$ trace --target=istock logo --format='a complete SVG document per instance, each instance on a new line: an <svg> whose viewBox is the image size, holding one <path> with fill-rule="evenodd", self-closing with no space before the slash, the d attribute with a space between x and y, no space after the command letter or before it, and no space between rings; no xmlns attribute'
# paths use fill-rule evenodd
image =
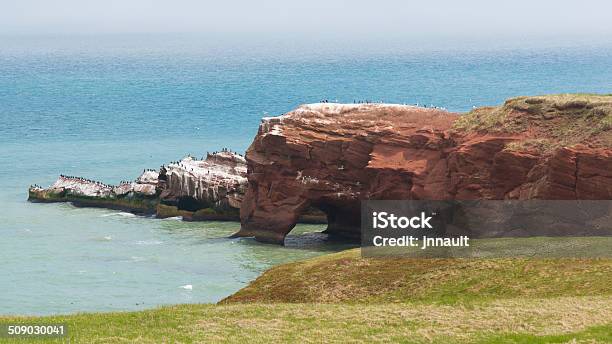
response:
<svg viewBox="0 0 612 344"><path fill-rule="evenodd" d="M429 222L433 218L430 216L426 216L425 212L421 212L420 216L408 217L403 216L399 217L392 213L390 214L386 212L373 212L373 229L383 229L390 228L397 229L399 228L404 229L408 228L417 229L431 229L433 228Z"/></svg>

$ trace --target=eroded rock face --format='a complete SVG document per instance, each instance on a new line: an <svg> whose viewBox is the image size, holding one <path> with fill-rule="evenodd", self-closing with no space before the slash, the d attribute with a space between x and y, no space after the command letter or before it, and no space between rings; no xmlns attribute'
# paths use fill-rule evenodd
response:
<svg viewBox="0 0 612 344"><path fill-rule="evenodd" d="M247 183L246 174L247 170L245 158L237 153L225 151L209 154L202 160L198 160L191 157L187 157L180 161L171 164L161 169L159 187L161 191L161 199L163 204L175 206L180 210L195 212L201 209L213 209L218 212L234 211L236 219L245 192Z"/></svg>
<svg viewBox="0 0 612 344"><path fill-rule="evenodd" d="M610 128L605 123L612 97L589 107L588 102L568 106L565 99L513 98L500 107L480 109L461 118L459 114L439 110L400 105L368 104L319 104L305 105L279 117L263 119L256 137L246 154L249 186L241 208L241 228L237 236L254 236L260 241L282 243L302 212L309 207L319 208L326 213L328 220L327 233L343 236L359 237L360 201L364 199L464 199L612 199L612 150L607 143L610 138ZM559 128L573 128L578 125L598 128L588 135L577 133L564 134L553 131Z"/></svg>

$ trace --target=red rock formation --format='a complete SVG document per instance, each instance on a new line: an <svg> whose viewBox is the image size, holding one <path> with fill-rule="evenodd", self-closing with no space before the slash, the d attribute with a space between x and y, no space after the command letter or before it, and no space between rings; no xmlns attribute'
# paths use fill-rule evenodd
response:
<svg viewBox="0 0 612 344"><path fill-rule="evenodd" d="M511 99L501 107L478 109L464 116L440 110L398 105L368 104L351 105L333 104L304 105L282 116L263 119L256 137L246 154L249 186L241 208L241 229L236 236L253 236L260 241L281 243L306 208L315 207L325 212L328 218L327 233L352 237L359 236L360 200L368 199L612 199L612 157L610 123L612 97L599 96L584 101L577 96L549 96Z"/></svg>

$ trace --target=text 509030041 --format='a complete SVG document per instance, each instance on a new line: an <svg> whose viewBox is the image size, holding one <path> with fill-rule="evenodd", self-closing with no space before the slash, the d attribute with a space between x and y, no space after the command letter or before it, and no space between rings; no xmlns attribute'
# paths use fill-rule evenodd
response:
<svg viewBox="0 0 612 344"><path fill-rule="evenodd" d="M0 325L0 337L62 337L66 335L68 329L65 324L44 324L36 323L38 324L18 323L5 323Z"/></svg>

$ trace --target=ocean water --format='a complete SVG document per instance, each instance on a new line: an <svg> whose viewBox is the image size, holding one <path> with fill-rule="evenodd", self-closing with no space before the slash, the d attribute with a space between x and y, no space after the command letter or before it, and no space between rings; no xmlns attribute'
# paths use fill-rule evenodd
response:
<svg viewBox="0 0 612 344"><path fill-rule="evenodd" d="M244 286L267 268L280 263L342 249L346 246L327 243L317 233L323 226L300 226L286 247L260 244L250 239L227 239L228 235L238 229L239 223L186 223L175 219L157 220L104 209L78 209L66 204L31 204L26 201L29 184L49 185L60 173L77 175L112 183L136 177L144 168L154 168L188 154L198 156L224 147L243 152L252 140L262 116L279 115L299 105L326 99L348 102L366 99L385 102L431 104L455 111L467 111L474 106L494 105L511 96L571 92L612 93L612 46L611 42L550 46L465 46L415 48L409 44L365 48L355 44L345 47L333 44L304 46L297 43L233 43L208 37L156 36L0 37L0 292L0 314L48 314L87 311L129 310L148 308L163 304L215 302Z"/></svg>

